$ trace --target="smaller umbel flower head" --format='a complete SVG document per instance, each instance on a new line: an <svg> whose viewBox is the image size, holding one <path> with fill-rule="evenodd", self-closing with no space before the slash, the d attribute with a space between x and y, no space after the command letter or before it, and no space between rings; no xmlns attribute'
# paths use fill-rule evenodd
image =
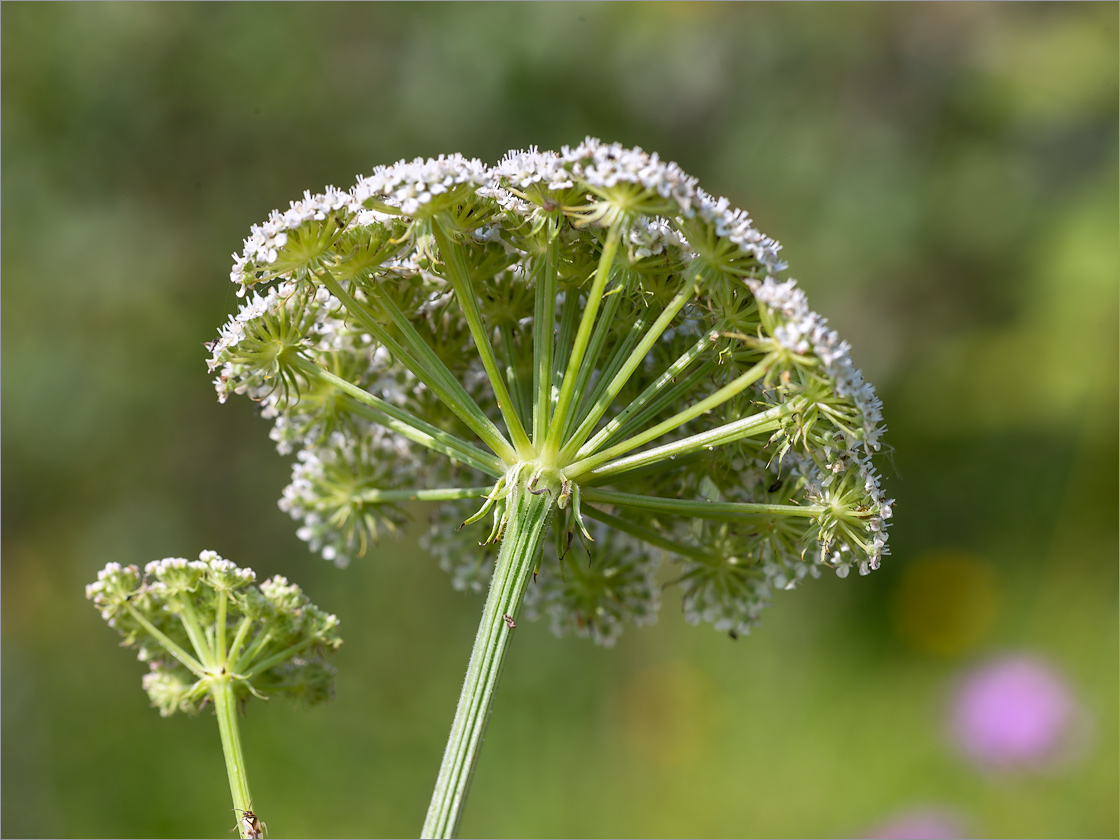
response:
<svg viewBox="0 0 1120 840"><path fill-rule="evenodd" d="M210 551L204 551L196 562L177 557L151 562L143 569L111 563L99 572L97 581L87 586L86 593L108 623L123 635L125 645L136 649L140 660L148 663L149 672L143 679L144 688L163 717L179 711L195 714L208 702L217 681L231 681L234 697L286 695L313 705L332 696L334 670L325 660L325 655L341 647L337 618L320 610L295 586L279 575L257 585L254 571L240 567Z"/></svg>
<svg viewBox="0 0 1120 840"><path fill-rule="evenodd" d="M784 273L779 244L755 229L748 214L701 190L693 177L653 154L591 139L561 152L513 151L494 167L455 155L378 167L349 190L306 196L253 230L230 275L247 302L220 332L210 362L220 397L240 392L261 403L280 451L297 457L281 506L299 522L298 535L325 557L341 565L403 522L408 501L440 502L426 545L460 588L482 589L493 570L492 553L478 545L500 543L519 493L547 494L552 531L526 599L532 614L548 616L553 628L611 644L625 622L650 622L666 585L679 584L685 616L734 635L748 631L771 596L827 569L869 573L887 553L887 524L893 510L871 458L882 447L882 405L851 360L850 350Z"/></svg>

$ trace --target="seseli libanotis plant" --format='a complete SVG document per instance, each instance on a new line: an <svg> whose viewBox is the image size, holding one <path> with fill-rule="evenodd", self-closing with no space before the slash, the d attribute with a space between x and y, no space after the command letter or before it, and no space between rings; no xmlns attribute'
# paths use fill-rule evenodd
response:
<svg viewBox="0 0 1120 840"><path fill-rule="evenodd" d="M236 392L259 402L280 452L297 456L279 505L300 523L297 534L325 558L342 565L404 522L406 502L441 502L424 543L460 589L490 589L424 833L442 837L454 834L507 648L523 606L528 617L547 616L553 629L612 645L624 624L654 621L663 586L679 585L685 617L736 636L749 630L772 595L829 566L842 576L879 567L891 510L871 460L882 433L880 401L849 358L849 348L808 305L793 280L783 280L778 243L756 231L745 213L699 189L694 178L654 155L591 139L561 152L511 152L494 167L456 155L379 167L349 190L308 194L252 231L230 274L246 301L213 343L210 365L221 401Z"/></svg>
<svg viewBox="0 0 1120 840"><path fill-rule="evenodd" d="M211 551L203 551L197 561L169 558L147 564L142 572L137 566L109 563L85 590L105 621L124 636L123 645L138 650L138 658L150 667L141 684L164 718L178 711L194 715L212 703L217 719L240 838L261 838L265 827L253 809L237 715L250 696L266 699L273 695L287 696L310 706L328 699L333 693L334 670L323 657L341 647L338 618L314 606L300 588L279 575L257 585L254 570L240 567Z"/></svg>

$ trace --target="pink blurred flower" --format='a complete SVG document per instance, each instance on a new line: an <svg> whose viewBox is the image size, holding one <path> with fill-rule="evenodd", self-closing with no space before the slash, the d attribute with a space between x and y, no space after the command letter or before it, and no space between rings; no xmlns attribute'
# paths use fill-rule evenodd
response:
<svg viewBox="0 0 1120 840"><path fill-rule="evenodd" d="M932 808L914 810L898 814L888 821L876 827L874 831L865 836L870 840L955 840L965 837L960 822L956 816L944 810Z"/></svg>
<svg viewBox="0 0 1120 840"><path fill-rule="evenodd" d="M951 731L958 747L976 763L990 768L1005 769L1018 766L1043 766L1058 758L1070 741L1079 711L1069 685L1047 664L1025 655L997 660L977 669L964 680L953 701L951 716Z"/></svg>

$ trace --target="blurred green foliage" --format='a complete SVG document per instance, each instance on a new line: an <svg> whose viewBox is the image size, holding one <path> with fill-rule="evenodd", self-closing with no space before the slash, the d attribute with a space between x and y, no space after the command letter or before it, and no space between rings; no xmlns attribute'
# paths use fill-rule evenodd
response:
<svg viewBox="0 0 1120 840"><path fill-rule="evenodd" d="M345 188L378 163L455 151L494 162L508 148L575 144L587 133L656 151L753 214L761 230L782 240L792 273L847 340L884 399L893 453L887 488L898 500L889 562L869 578L819 581L777 601L757 633L737 643L683 623L669 596L658 627L628 633L612 652L527 624L519 630L463 827L466 836L861 836L891 815L919 806L949 809L973 836L1117 836L1118 773L1117 440L1117 20L1116 4L33 4L6 2L2 13L2 552L2 805L5 836L227 836L233 822L215 725L208 719L160 719L139 687L142 666L117 646L82 592L105 562L135 563L212 548L261 574L285 573L344 622L337 700L307 714L278 702L253 709L243 726L256 807L276 836L409 836L420 829L482 601L456 593L408 535L341 572L309 554L275 504L288 472L247 401L218 407L204 367L204 343L234 307L228 256L269 210L329 183ZM1037 653L1060 668L1087 711L1085 742L1065 764L1046 773L980 774L944 738L947 697L964 669L1000 651Z"/></svg>

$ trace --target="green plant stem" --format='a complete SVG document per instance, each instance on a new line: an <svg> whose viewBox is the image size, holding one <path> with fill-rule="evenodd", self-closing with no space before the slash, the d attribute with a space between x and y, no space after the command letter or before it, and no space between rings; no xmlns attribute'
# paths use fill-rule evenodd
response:
<svg viewBox="0 0 1120 840"><path fill-rule="evenodd" d="M625 424L630 420L667 388L697 359L710 348L713 341L713 333L702 337L675 361L665 372L649 385L616 416L579 449L576 458L583 458L591 455L613 436L625 428Z"/></svg>
<svg viewBox="0 0 1120 840"><path fill-rule="evenodd" d="M527 489L530 470L520 470L507 497L508 519L493 578L472 652L464 684L422 834L423 838L444 838L456 836L467 792L477 760L513 630L504 617L516 618L527 585L539 555L552 504L551 494L547 491L536 494Z"/></svg>
<svg viewBox="0 0 1120 840"><path fill-rule="evenodd" d="M233 674L241 674L263 653L273 638L273 631L265 629L259 632L250 645L241 655L236 662L229 663Z"/></svg>
<svg viewBox="0 0 1120 840"><path fill-rule="evenodd" d="M453 289L494 392L500 411L508 429L514 446L521 458L532 457L533 448L516 410L516 406L510 394L490 341L489 332L483 321L482 315L472 282L466 256L461 245L450 238L439 224L433 224L433 233L444 263L444 275Z"/></svg>
<svg viewBox="0 0 1120 840"><path fill-rule="evenodd" d="M588 469L586 465L594 459L586 459L567 468L571 480L581 480L592 483L614 476L653 466L661 462L694 455L705 449L710 450L749 436L758 435L779 429L783 418L794 413L804 405L801 400L777 406L759 414L751 416L651 449L629 456L618 458L603 465Z"/></svg>
<svg viewBox="0 0 1120 840"><path fill-rule="evenodd" d="M550 405L549 423L551 428L551 418L555 411L565 370L572 351L581 312L580 295L577 288L567 287L564 291L564 301L560 308L559 327L554 341L553 356L553 369L549 397ZM538 451L542 446L538 445Z"/></svg>
<svg viewBox="0 0 1120 840"><path fill-rule="evenodd" d="M218 591L218 601L214 625L215 631L215 639L213 647L217 658L220 660L224 659L226 652L226 623L228 596L227 590L223 589Z"/></svg>
<svg viewBox="0 0 1120 840"><path fill-rule="evenodd" d="M562 439L565 439L580 417L580 407L588 392L592 375L598 367L604 345L615 326L615 314L623 298L623 292L617 288L612 294L605 294L594 328L577 375L573 398L568 415L568 419Z"/></svg>
<svg viewBox="0 0 1120 840"><path fill-rule="evenodd" d="M551 414L551 395L553 380L553 364L557 277L559 258L559 245L558 236L549 236L546 254L539 262L536 281L534 317L534 387L535 401L533 409L533 444L535 449L543 443Z"/></svg>
<svg viewBox="0 0 1120 840"><path fill-rule="evenodd" d="M642 540L652 545L681 556L709 562L720 562L722 558L701 548L680 543L670 539L655 531L591 506L583 506L583 512L590 518Z"/></svg>
<svg viewBox="0 0 1120 840"><path fill-rule="evenodd" d="M247 673L239 675L246 680L250 680L270 669L275 665L290 658L314 644L315 639L307 638L302 641L274 653L264 659L252 664L251 668ZM243 664L243 667L248 667L250 660Z"/></svg>
<svg viewBox="0 0 1120 840"><path fill-rule="evenodd" d="M735 521L754 516L777 516L781 515L813 518L819 516L826 509L821 505L803 505L726 502L713 502L704 500L672 499L591 487L584 490L584 498L590 501L632 507L659 513L664 513L697 518Z"/></svg>
<svg viewBox="0 0 1120 840"><path fill-rule="evenodd" d="M567 363L567 368L561 383L560 390L544 449L542 454L547 461L554 462L560 448L563 434L568 424L568 416L575 393L577 379L592 333L596 318L621 238L621 227L616 224L610 228L601 253L595 276L588 294L584 310Z"/></svg>
<svg viewBox="0 0 1120 840"><path fill-rule="evenodd" d="M245 616L240 623L228 651L219 651L219 655L224 656L227 663L237 662L240 654L241 648L247 636L253 622L249 616Z"/></svg>
<svg viewBox="0 0 1120 840"><path fill-rule="evenodd" d="M250 810L252 801L247 778L237 719L237 703L233 688L233 681L227 673L223 675L212 677L210 681L210 692L215 708L234 808L240 812ZM242 821L238 819L237 824L240 837L246 838Z"/></svg>
<svg viewBox="0 0 1120 840"><path fill-rule="evenodd" d="M503 351L506 360L505 374L509 387L515 410L523 425L532 422L531 409L532 395L530 391L530 386L523 377L518 363L518 351L515 344L512 328L509 324L503 324L499 328ZM529 451L534 451L531 442Z"/></svg>
<svg viewBox="0 0 1120 840"><path fill-rule="evenodd" d="M627 452L678 428L685 423L710 411L736 396L756 381L764 376L777 359L777 355L772 353L724 387L664 421L624 441L570 466L569 477L574 479L582 474L591 472L602 465L615 459L620 463L625 460L618 457ZM771 415L768 411L745 420L749 423ZM728 430L737 424L727 424ZM699 441L702 436L691 436Z"/></svg>
<svg viewBox="0 0 1120 840"><path fill-rule="evenodd" d="M175 599L178 603L181 622L194 648L196 654L205 667L211 670L216 670L218 666L218 658L212 642L207 636L199 621L189 598L185 597Z"/></svg>
<svg viewBox="0 0 1120 840"><path fill-rule="evenodd" d="M574 454L592 432L596 424L645 358L651 349L693 294L693 289L689 287L677 293L629 355L619 371L613 375L603 394L595 401L578 429L571 436L562 451L562 459L566 461L574 460Z"/></svg>
<svg viewBox="0 0 1120 840"><path fill-rule="evenodd" d="M312 361L300 359L295 363L296 367L310 377L315 377L335 386L351 399L370 410L366 416L384 426L419 444L488 474L499 476L503 471L502 462L496 457L418 418L406 411L373 395L356 385L334 374Z"/></svg>
<svg viewBox="0 0 1120 840"><path fill-rule="evenodd" d="M325 268L318 272L319 281L343 304L349 314L429 387L440 400L504 461L511 464L517 460L515 451L437 356L391 299L384 295L377 297L377 303L403 335L404 344L390 335L364 305L360 304ZM369 291L376 293L375 285Z"/></svg>
<svg viewBox="0 0 1120 840"><path fill-rule="evenodd" d="M354 494L352 498L371 503L379 503L409 501L443 501L465 499L476 499L485 497L492 489L488 486L480 487L384 490L378 489L361 491Z"/></svg>
<svg viewBox="0 0 1120 840"><path fill-rule="evenodd" d="M182 664L196 676L201 677L205 672L205 666L194 657L152 624L149 620L130 604L126 606L130 615L148 631L158 642Z"/></svg>

